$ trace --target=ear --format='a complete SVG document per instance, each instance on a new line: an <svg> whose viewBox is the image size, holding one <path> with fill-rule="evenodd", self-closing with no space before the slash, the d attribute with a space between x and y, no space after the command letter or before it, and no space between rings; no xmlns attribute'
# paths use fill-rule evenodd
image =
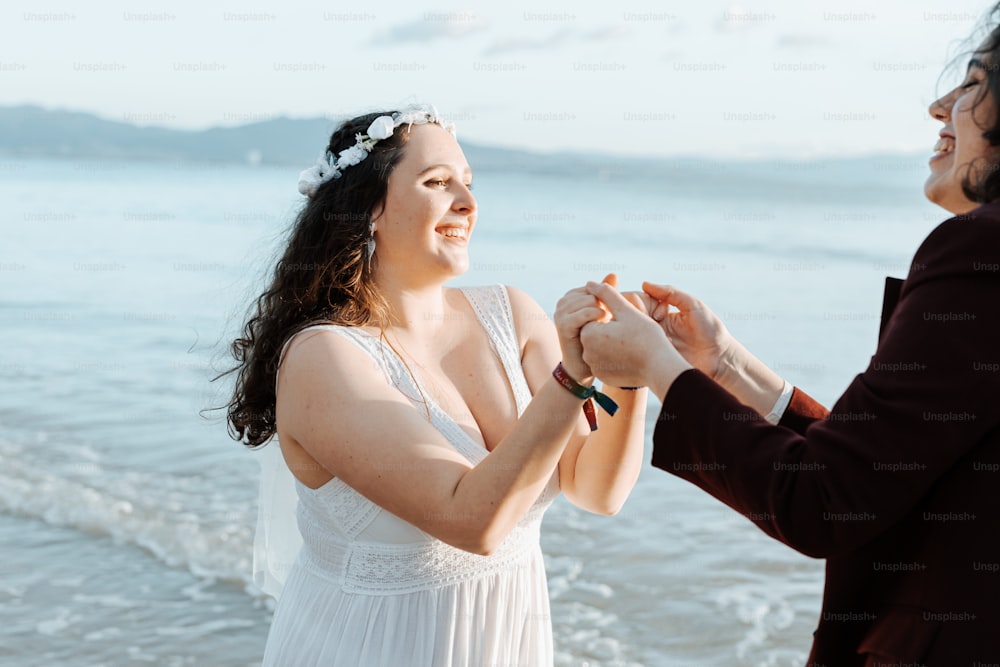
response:
<svg viewBox="0 0 1000 667"><path fill-rule="evenodd" d="M384 211L384 203L378 203L373 209L370 218L370 222L372 226L373 233L377 228L377 222L381 217Z"/></svg>

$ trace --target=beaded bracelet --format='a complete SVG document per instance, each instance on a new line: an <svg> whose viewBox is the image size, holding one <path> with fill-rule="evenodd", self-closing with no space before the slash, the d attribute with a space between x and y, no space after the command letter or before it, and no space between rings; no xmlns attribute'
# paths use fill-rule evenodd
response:
<svg viewBox="0 0 1000 667"><path fill-rule="evenodd" d="M579 398L584 399L583 410L591 430L595 432L598 428L596 412L590 399L593 398L610 416L614 416L619 407L615 401L593 387L585 387L574 380L568 373L560 362L554 370L552 374L559 384Z"/></svg>

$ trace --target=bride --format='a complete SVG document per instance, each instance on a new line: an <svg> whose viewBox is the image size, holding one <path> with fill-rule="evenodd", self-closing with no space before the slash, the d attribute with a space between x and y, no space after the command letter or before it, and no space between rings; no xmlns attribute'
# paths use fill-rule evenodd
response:
<svg viewBox="0 0 1000 667"><path fill-rule="evenodd" d="M539 541L541 516L560 490L578 507L599 514L615 514L624 502L641 470L646 391L606 386L606 395L592 389L593 373L583 360L578 332L585 324L608 316L582 288L562 297L552 321L524 292L501 285L455 289L444 284L469 269L468 247L479 217L470 168L451 128L432 108L412 107L353 118L337 128L317 165L303 173L298 188L308 197L272 279L233 350L238 363L236 389L228 408L231 432L249 446L261 445L277 435L298 496L297 520L303 543L278 600L263 665L552 665L553 655L548 595ZM592 399L617 417L602 415L599 431Z"/></svg>

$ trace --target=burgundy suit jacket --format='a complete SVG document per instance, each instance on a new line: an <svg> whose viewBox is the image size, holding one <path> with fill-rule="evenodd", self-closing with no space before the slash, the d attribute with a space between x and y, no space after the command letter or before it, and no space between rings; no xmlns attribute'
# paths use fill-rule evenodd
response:
<svg viewBox="0 0 1000 667"><path fill-rule="evenodd" d="M884 664L949 667L1000 664L1000 202L941 223L919 247L895 305L888 301L879 343L867 369L856 377L829 413L797 388L779 426L771 425L697 370L682 373L665 397L654 435L653 465L688 480L748 517L763 531L804 554L827 560L822 612L808 664L812 667L861 667Z"/></svg>

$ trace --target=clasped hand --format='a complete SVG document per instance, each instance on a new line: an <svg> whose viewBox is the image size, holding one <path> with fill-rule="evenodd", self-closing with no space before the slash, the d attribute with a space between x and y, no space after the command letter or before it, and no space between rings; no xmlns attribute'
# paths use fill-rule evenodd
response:
<svg viewBox="0 0 1000 667"><path fill-rule="evenodd" d="M607 384L618 386L650 386L661 398L675 377L689 368L697 368L715 380L726 356L734 346L734 340L723 323L703 302L673 287L644 282L640 292L617 292L617 277L612 273L600 283L590 282L585 286L571 290L558 302L555 319L567 371L576 378L589 381L596 376Z"/></svg>

